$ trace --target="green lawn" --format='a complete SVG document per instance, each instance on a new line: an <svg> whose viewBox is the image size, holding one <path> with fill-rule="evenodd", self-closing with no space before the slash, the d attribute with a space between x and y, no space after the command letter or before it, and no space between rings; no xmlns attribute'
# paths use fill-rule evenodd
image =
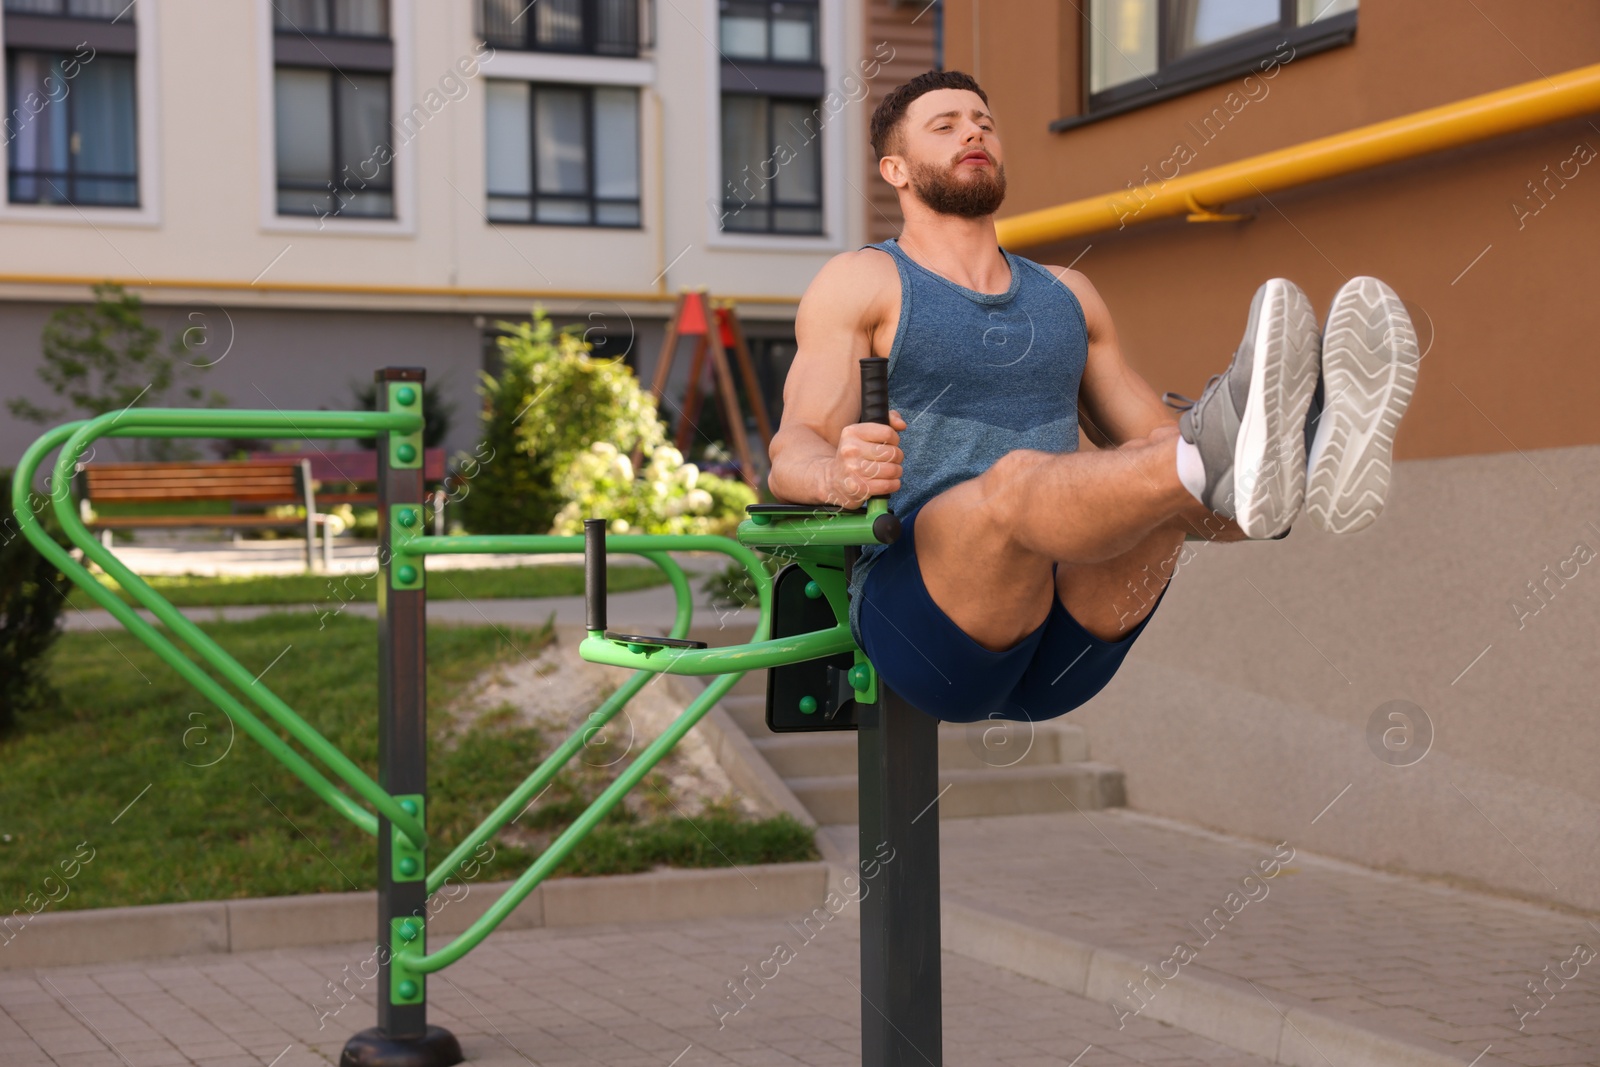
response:
<svg viewBox="0 0 1600 1067"><path fill-rule="evenodd" d="M49 910L366 889L374 885L376 843L329 809L243 733L232 739L231 723L129 635L111 628L103 633L65 633L51 653L51 675L62 696L58 711L26 713L0 747L0 913L24 908L28 894L59 899ZM531 654L550 639L549 633L506 628L442 626L430 629L428 691L431 713L429 829L438 859L507 794L560 738L546 738L497 714L485 715L475 731L446 739L444 707L484 668ZM376 774L376 627L370 619L275 613L249 622L207 624L204 629L359 764ZM639 817L616 813L566 861L561 874L592 874L647 870L657 865L718 866L816 858L811 832L789 817L755 822L712 810L685 821L663 800ZM500 840L477 880L513 877L606 783L609 772L579 766L563 774L520 822L540 837L525 850ZM647 777L642 796L657 796Z"/></svg>
<svg viewBox="0 0 1600 1067"><path fill-rule="evenodd" d="M145 581L177 607L328 604L336 607L341 602L374 602L378 581L366 575L303 574L242 577L148 576ZM517 567L427 571L428 598L438 600L553 597L583 594L583 567L572 563ZM608 569L608 591L624 592L666 584L665 575L652 565L617 565ZM73 607L87 609L95 606L90 596L74 585L69 602ZM111 589L122 592L108 577L100 576Z"/></svg>

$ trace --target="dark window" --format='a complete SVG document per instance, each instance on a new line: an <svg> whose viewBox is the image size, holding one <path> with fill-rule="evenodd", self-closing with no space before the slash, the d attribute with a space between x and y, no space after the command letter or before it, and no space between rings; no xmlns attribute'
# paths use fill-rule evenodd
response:
<svg viewBox="0 0 1600 1067"><path fill-rule="evenodd" d="M9 104L5 130L9 141L8 191L11 202L133 207L139 205L134 57L121 55L10 50L7 54Z"/></svg>
<svg viewBox="0 0 1600 1067"><path fill-rule="evenodd" d="M1089 0L1085 23L1087 115L1058 121L1052 127L1058 130L1248 74L1264 62L1286 62L1285 56L1300 56L1352 40L1359 0ZM1279 54L1284 45L1293 46L1293 52Z"/></svg>
<svg viewBox="0 0 1600 1067"><path fill-rule="evenodd" d="M110 21L132 21L134 0L4 0L4 12L26 15L36 15Z"/></svg>
<svg viewBox="0 0 1600 1067"><path fill-rule="evenodd" d="M724 181L722 231L813 235L823 233L820 129L825 117L817 98L786 98L725 92L722 96L722 166Z"/></svg>
<svg viewBox="0 0 1600 1067"><path fill-rule="evenodd" d="M390 76L316 69L278 67L275 76L275 102L277 162L277 209L282 215L393 217L392 154L387 142L390 105Z"/></svg>
<svg viewBox="0 0 1600 1067"><path fill-rule="evenodd" d="M639 160L639 93L633 88L543 84L491 79L487 84L487 213L490 221L593 226L637 227L641 224Z"/></svg>
<svg viewBox="0 0 1600 1067"><path fill-rule="evenodd" d="M388 39L388 0L274 0L276 66L274 88L277 213L290 216L389 218L394 217L393 149L390 143L392 44Z"/></svg>
<svg viewBox="0 0 1600 1067"><path fill-rule="evenodd" d="M783 0L777 3L766 0L722 0L720 7L720 50L725 59L732 61L750 60L775 63L792 63L813 65L819 62L818 41L818 6L815 0Z"/></svg>
<svg viewBox="0 0 1600 1067"><path fill-rule="evenodd" d="M312 36L340 36L385 38L389 36L388 0L273 0L275 30L279 32L301 33Z"/></svg>
<svg viewBox="0 0 1600 1067"><path fill-rule="evenodd" d="M640 0L536 0L482 0L483 39L499 48L580 53L614 56L636 56L640 49Z"/></svg>

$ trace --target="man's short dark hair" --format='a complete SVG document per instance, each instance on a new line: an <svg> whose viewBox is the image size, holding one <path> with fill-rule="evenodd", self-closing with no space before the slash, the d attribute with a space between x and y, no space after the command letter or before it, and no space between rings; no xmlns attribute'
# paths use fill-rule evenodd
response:
<svg viewBox="0 0 1600 1067"><path fill-rule="evenodd" d="M942 89L958 89L973 91L988 105L987 95L973 77L961 71L930 71L920 74L896 88L879 103L872 116L870 126L870 140L876 159L891 154L897 146L900 125L911 103L925 93Z"/></svg>

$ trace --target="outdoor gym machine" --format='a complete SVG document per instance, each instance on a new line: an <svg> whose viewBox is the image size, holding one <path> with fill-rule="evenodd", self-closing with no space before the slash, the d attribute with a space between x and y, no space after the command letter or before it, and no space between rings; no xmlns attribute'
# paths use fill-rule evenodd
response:
<svg viewBox="0 0 1600 1067"><path fill-rule="evenodd" d="M776 505L753 505L736 541L716 536L605 535L603 525L586 523L585 535L428 536L423 531L422 370L388 367L378 373L377 412L130 409L55 427L26 450L13 479L12 509L20 530L64 574L335 810L378 840L377 1026L352 1037L340 1058L343 1067L449 1067L463 1058L455 1036L426 1022L426 976L464 957L510 914L748 670L769 668L768 723L775 729L859 729L862 854L882 859L861 889L863 1063L869 1067L942 1063L940 1028L936 746L936 722L884 689L848 632L845 583L856 546L894 541L900 526L881 498L862 511ZM376 781L89 534L69 494L74 472L93 443L102 437L342 439L377 438L380 548L377 598L380 653L377 719L380 759ZM585 659L636 670L442 862L427 869L425 560L437 554L571 552L585 549L589 632L579 649ZM478 848L517 816L563 767L656 673L718 676L476 921L444 947L427 952L427 902ZM751 643L714 650L686 639L693 605L688 581L669 551L720 551L746 567L761 611ZM669 638L607 634L604 617L604 562L607 550L642 556L666 573L678 601ZM864 418L887 423L885 360L862 360ZM82 563L45 531L37 514L48 502L67 540L82 552ZM160 624L152 625L88 571L96 564ZM773 582L752 546L773 549L794 560ZM31 488L46 457L59 448L45 500Z"/></svg>
<svg viewBox="0 0 1600 1067"><path fill-rule="evenodd" d="M741 545L768 549L789 562L773 580L772 638L725 648L706 648L703 643L608 632L604 594L606 538L604 519L585 521L587 635L579 654L588 661L663 673L702 674L768 668L767 724L774 731L858 730L859 878L873 857L875 874L861 881L861 980L862 1062L865 1067L939 1067L942 1061L937 749L937 720L911 706L885 686L849 632L846 586L859 546L897 540L901 526L883 498L873 498L862 512L812 505L751 505L736 534ZM887 359L861 358L862 421L888 425Z"/></svg>

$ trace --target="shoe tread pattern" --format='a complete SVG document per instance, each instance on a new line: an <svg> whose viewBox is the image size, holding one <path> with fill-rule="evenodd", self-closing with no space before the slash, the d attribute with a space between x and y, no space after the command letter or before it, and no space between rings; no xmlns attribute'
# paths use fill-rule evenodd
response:
<svg viewBox="0 0 1600 1067"><path fill-rule="evenodd" d="M1306 491L1306 512L1316 526L1333 533L1352 533L1369 526L1383 510L1391 480L1394 436L1416 386L1418 371L1418 345L1411 321L1396 293L1376 278L1357 278L1342 288L1330 312L1323 342L1323 370L1326 399L1311 456Z"/></svg>

